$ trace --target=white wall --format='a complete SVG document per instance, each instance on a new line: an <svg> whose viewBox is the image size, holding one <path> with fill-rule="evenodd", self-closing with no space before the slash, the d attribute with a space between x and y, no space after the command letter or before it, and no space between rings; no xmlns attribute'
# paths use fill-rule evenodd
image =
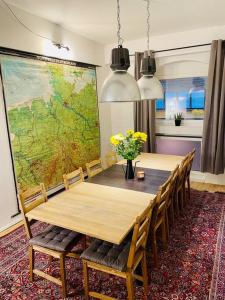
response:
<svg viewBox="0 0 225 300"><path fill-rule="evenodd" d="M225 39L225 24L224 26L208 27L188 31L180 32L173 33L165 35L151 36L150 39L150 48L156 50L168 49L173 48L209 43L214 39ZM123 46L129 48L130 54L132 54L136 51L141 51L146 50L146 38L136 39L138 40L132 40L126 41L124 36L125 41ZM107 45L105 48L105 62L108 63L110 62L110 56L111 48L117 46L115 42L115 44ZM164 55L167 56L169 52L164 52ZM184 52L192 51L192 49L188 49ZM177 52L170 52L173 54L177 54ZM146 34L144 32L143 36ZM185 50L180 50L181 52Z"/></svg>
<svg viewBox="0 0 225 300"><path fill-rule="evenodd" d="M58 26L43 19L24 12L14 7L16 13L23 21L27 25L34 31L40 34L61 42L70 47L70 52L62 49L60 51L47 40L35 36L20 25L9 13L5 7L0 3L0 46L46 55L99 65L104 65L104 47L101 45L78 35L62 29ZM16 196L14 186L13 175L7 135L3 102L0 90L0 178L0 231L14 223L18 218L11 219L11 217L16 211ZM109 107L100 107L101 141L103 155L108 147L108 135L111 131L110 117L111 118ZM104 72L101 68L97 68L98 90L100 90L103 78Z"/></svg>
<svg viewBox="0 0 225 300"><path fill-rule="evenodd" d="M210 52L210 46L203 47L164 52L156 54L157 70L157 76L160 78L168 78L196 76L207 76L208 70L208 64ZM160 50L209 43L215 39L225 39L225 26L216 26L218 27L203 28L196 30L175 33L164 35L150 37L150 48L154 50ZM122 132L129 128L133 128L134 122L133 107L133 103L124 103L120 104L111 104L111 127L113 133ZM195 121L185 120L182 127L175 127L172 120L156 121L156 130L158 133L183 134L190 134L194 132L197 135L202 135L202 121ZM146 39L125 41L123 46L129 49L130 54L134 54L135 51L144 51L146 48ZM198 173L194 175L196 180L221 184L225 184L225 174L219 176L208 174ZM107 45L105 48L105 63L108 67L110 63L111 48L116 47L115 43L114 45ZM134 58L132 55L131 60L131 66L129 71L133 76L134 72Z"/></svg>

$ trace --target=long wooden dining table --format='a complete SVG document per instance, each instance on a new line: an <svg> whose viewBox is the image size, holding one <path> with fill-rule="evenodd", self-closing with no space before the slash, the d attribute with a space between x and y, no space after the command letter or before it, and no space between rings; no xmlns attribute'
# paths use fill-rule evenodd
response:
<svg viewBox="0 0 225 300"><path fill-rule="evenodd" d="M132 180L125 180L123 168L124 160L98 174L98 175L74 186L70 189L62 192L53 197L48 201L35 208L25 215L30 219L37 220L68 229L93 237L116 244L120 244L130 231L136 219L146 208L150 203L153 204L159 186L165 182L174 168L181 163L184 157L170 155L143 153L136 159L138 168L145 171L146 176L144 181Z"/></svg>

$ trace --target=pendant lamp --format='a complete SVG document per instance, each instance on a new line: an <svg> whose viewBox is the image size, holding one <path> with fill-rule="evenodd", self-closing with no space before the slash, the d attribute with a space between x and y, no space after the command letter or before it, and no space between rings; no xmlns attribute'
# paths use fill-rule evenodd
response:
<svg viewBox="0 0 225 300"><path fill-rule="evenodd" d="M123 48L122 45L123 40L120 34L121 27L120 20L120 5L119 0L117 0L117 13L118 29L117 33L118 41L118 47L113 49L112 50L112 62L110 68L112 69L112 73L108 76L103 84L100 97L100 102L125 102L140 101L141 99L140 93L138 85L136 81L127 71L130 66L130 62L129 51L127 48Z"/></svg>
<svg viewBox="0 0 225 300"><path fill-rule="evenodd" d="M149 51L149 47L150 25L150 0L146 0L147 4L147 44L148 50L144 52L144 56L141 62L141 68L140 73L141 71L142 76L138 81L138 85L140 90L141 96L141 100L151 100L160 99L164 97L163 87L157 77L155 76L154 75L156 71L156 67L155 58L151 56L151 51Z"/></svg>

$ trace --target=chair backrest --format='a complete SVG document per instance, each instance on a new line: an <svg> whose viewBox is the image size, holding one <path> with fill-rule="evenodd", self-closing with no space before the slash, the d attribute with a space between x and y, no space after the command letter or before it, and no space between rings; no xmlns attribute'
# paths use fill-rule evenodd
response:
<svg viewBox="0 0 225 300"><path fill-rule="evenodd" d="M156 197L156 201L153 209L151 223L151 227L154 227L159 220L161 218L165 217L166 210L168 205L169 198L171 191L171 181L172 177L170 174L170 176L164 184L160 187Z"/></svg>
<svg viewBox="0 0 225 300"><path fill-rule="evenodd" d="M169 198L169 202L170 204L172 200L173 201L174 196L177 185L178 176L179 172L179 166L178 164L171 174L170 179L170 189Z"/></svg>
<svg viewBox="0 0 225 300"><path fill-rule="evenodd" d="M193 162L195 154L195 150L196 152L195 147L189 154L189 163L187 171L187 176L190 176L190 174L192 167Z"/></svg>
<svg viewBox="0 0 225 300"><path fill-rule="evenodd" d="M70 173L66 174L63 175L63 178L66 191L67 190L71 187L79 183L84 181L84 176L83 171L81 167L78 167L80 168Z"/></svg>
<svg viewBox="0 0 225 300"><path fill-rule="evenodd" d="M117 163L118 161L116 153L117 152L112 151L108 152L105 156L105 160L106 160L107 167L110 167Z"/></svg>
<svg viewBox="0 0 225 300"><path fill-rule="evenodd" d="M97 159L99 160L95 160L89 163L86 163L86 166L88 177L92 177L103 171L101 159Z"/></svg>
<svg viewBox="0 0 225 300"><path fill-rule="evenodd" d="M137 217L133 229L133 233L130 247L127 265L127 268L130 269L134 268L135 269L139 262L142 257L143 252L146 248L147 241L152 212L152 207L154 206L155 198L153 203L151 202L142 214L141 216Z"/></svg>
<svg viewBox="0 0 225 300"><path fill-rule="evenodd" d="M189 153L183 160L179 168L179 170L177 180L177 189L179 189L185 184L187 172L188 172L189 160Z"/></svg>
<svg viewBox="0 0 225 300"><path fill-rule="evenodd" d="M43 203L47 201L47 195L45 187L43 183L40 184L40 185L33 188L27 190L23 192L19 192L18 196L20 207L21 210L23 215L26 232L29 238L31 238L32 234L30 228L30 224L31 220L30 220L26 217L26 213L27 213L36 207Z"/></svg>

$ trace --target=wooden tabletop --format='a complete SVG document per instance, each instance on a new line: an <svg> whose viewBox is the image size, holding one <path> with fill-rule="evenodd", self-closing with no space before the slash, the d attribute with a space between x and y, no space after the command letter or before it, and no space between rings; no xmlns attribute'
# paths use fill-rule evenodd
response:
<svg viewBox="0 0 225 300"><path fill-rule="evenodd" d="M180 165L181 162L184 158L184 156L169 155L152 153L141 153L133 162L138 161L140 162L136 165L139 167L154 169L161 170L170 171L174 170L177 165ZM122 160L117 163L119 164L125 164L127 160Z"/></svg>
<svg viewBox="0 0 225 300"><path fill-rule="evenodd" d="M25 215L30 219L34 219L82 233L87 235L93 237L117 244L120 244L131 229L137 216L140 215L149 204L154 202L155 195L147 193L95 184L91 183L83 182L66 191L59 194L47 202L35 208Z"/></svg>

